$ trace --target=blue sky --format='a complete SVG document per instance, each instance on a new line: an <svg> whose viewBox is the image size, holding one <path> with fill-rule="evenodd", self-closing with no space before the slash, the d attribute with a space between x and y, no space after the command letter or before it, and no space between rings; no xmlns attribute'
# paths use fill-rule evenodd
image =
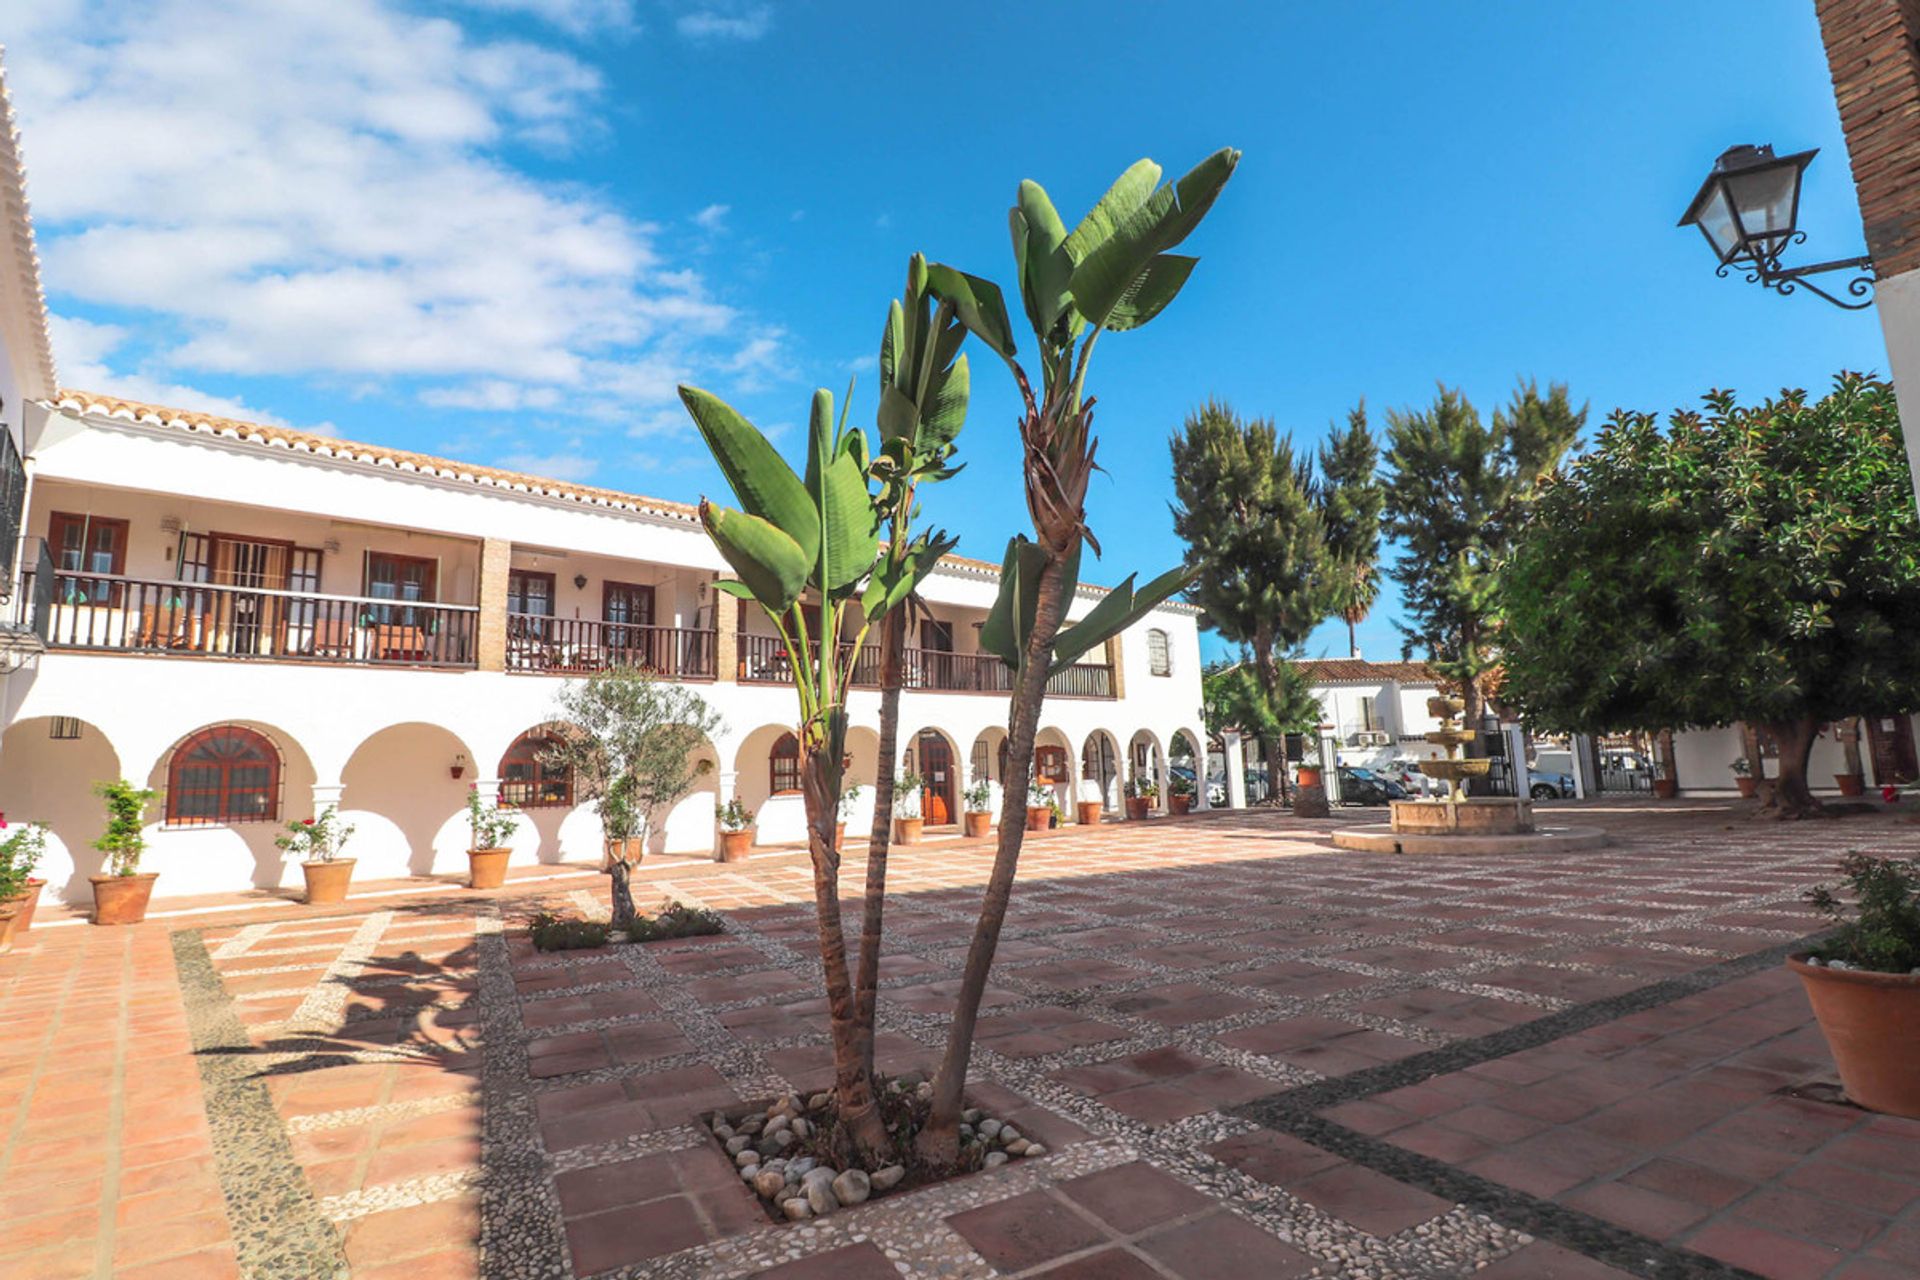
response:
<svg viewBox="0 0 1920 1280"><path fill-rule="evenodd" d="M1875 318L1714 278L1703 243L1673 224L1716 154L1740 141L1819 148L1802 209L1810 258L1859 253L1860 229L1813 8L1808 0L1327 5L667 3L663 0L154 0L40 0L0 14L66 383L681 499L723 490L671 395L682 378L710 387L792 442L812 387L857 379L855 418L870 420L878 325L913 250L1010 282L1005 213L1019 178L1040 179L1071 222L1138 155L1178 172L1222 144L1244 149L1240 172L1189 247L1203 262L1180 299L1149 328L1102 342L1093 372L1105 466L1088 507L1107 554L1086 576L1098 582L1176 562L1166 435L1209 394L1314 442L1362 396L1374 413L1427 400L1442 379L1490 411L1520 377L1567 381L1598 422L1611 407L1672 408L1717 385L1756 395L1886 363ZM1011 382L978 350L964 474L927 498L927 512L986 558L1023 524ZM1391 596L1361 630L1369 656L1398 654ZM1344 628L1328 626L1308 651L1344 653Z"/></svg>

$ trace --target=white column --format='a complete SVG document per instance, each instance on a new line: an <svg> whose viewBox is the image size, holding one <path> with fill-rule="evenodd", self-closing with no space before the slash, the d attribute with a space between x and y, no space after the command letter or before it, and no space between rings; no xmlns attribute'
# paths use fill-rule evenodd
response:
<svg viewBox="0 0 1920 1280"><path fill-rule="evenodd" d="M1239 732L1230 730L1223 733L1226 779L1227 807L1235 809L1245 809L1247 805L1243 741Z"/></svg>
<svg viewBox="0 0 1920 1280"><path fill-rule="evenodd" d="M1197 756L1194 761L1195 775L1195 795L1193 805L1194 811L1206 811L1210 809L1209 794L1209 781L1211 754L1210 745L1205 738L1201 738Z"/></svg>
<svg viewBox="0 0 1920 1280"><path fill-rule="evenodd" d="M1171 812L1170 791L1169 757L1167 753L1156 746L1152 749L1152 762L1158 794L1156 805L1157 811L1163 814Z"/></svg>
<svg viewBox="0 0 1920 1280"><path fill-rule="evenodd" d="M328 808L339 809L345 785L337 783L317 783L312 786L312 816L317 817Z"/></svg>
<svg viewBox="0 0 1920 1280"><path fill-rule="evenodd" d="M1342 801L1338 770L1339 762L1339 740L1336 734L1323 727L1320 740L1323 782L1329 807L1338 806Z"/></svg>
<svg viewBox="0 0 1920 1280"><path fill-rule="evenodd" d="M1920 269L1876 281L1874 305L1881 323L1916 492L1920 494Z"/></svg>
<svg viewBox="0 0 1920 1280"><path fill-rule="evenodd" d="M1588 754L1590 749L1588 735L1574 734L1569 738L1572 751L1572 770L1574 781L1576 799L1584 800L1588 797L1591 785L1588 775Z"/></svg>

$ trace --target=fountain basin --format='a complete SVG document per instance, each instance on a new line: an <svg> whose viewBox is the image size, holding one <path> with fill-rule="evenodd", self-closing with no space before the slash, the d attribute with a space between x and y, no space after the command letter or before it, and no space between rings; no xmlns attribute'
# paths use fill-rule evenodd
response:
<svg viewBox="0 0 1920 1280"><path fill-rule="evenodd" d="M1392 831L1404 834L1506 835L1530 832L1534 825L1529 801L1508 797L1473 797L1456 803L1440 800L1393 801L1390 806Z"/></svg>

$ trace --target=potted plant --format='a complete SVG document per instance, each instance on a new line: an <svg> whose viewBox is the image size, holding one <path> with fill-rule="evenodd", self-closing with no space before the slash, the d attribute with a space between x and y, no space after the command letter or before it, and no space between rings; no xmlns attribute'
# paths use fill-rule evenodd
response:
<svg viewBox="0 0 1920 1280"><path fill-rule="evenodd" d="M984 838L990 833L992 826L991 806L992 800L992 788L990 780L983 775L976 774L973 782L963 793L964 812L963 816L964 834L967 838Z"/></svg>
<svg viewBox="0 0 1920 1280"><path fill-rule="evenodd" d="M1102 821L1104 805L1100 798L1089 799L1085 797L1090 793L1098 797L1100 784L1090 779L1081 783L1081 798L1076 801L1076 822L1081 825L1097 825Z"/></svg>
<svg viewBox="0 0 1920 1280"><path fill-rule="evenodd" d="M1049 828L1058 828L1064 824L1064 814L1058 801L1057 796L1050 794L1048 798Z"/></svg>
<svg viewBox="0 0 1920 1280"><path fill-rule="evenodd" d="M356 860L338 857L355 828L340 823L336 808L330 805L314 817L287 824L285 833L275 839L276 846L302 858L308 904L332 904L344 901Z"/></svg>
<svg viewBox="0 0 1920 1280"><path fill-rule="evenodd" d="M751 827L754 815L736 795L724 805L716 805L716 820L721 830L721 862L736 862L746 859L751 845Z"/></svg>
<svg viewBox="0 0 1920 1280"><path fill-rule="evenodd" d="M29 823L0 838L0 914L12 906L11 933L16 937L29 931L45 880L32 875L43 853L47 827L42 823ZM5 821L0 818L0 832L8 829Z"/></svg>
<svg viewBox="0 0 1920 1280"><path fill-rule="evenodd" d="M90 876L95 902L94 923L101 925L135 924L143 920L158 873L138 873L138 864L146 845L143 830L144 813L158 793L151 789L137 787L125 780L95 783L95 791L105 802L108 819L106 830L92 846L107 855L107 874Z"/></svg>
<svg viewBox="0 0 1920 1280"><path fill-rule="evenodd" d="M861 793L861 788L857 783L848 787L841 795L837 808L837 820L835 828L835 850L843 848L846 823L853 808L857 803Z"/></svg>
<svg viewBox="0 0 1920 1280"><path fill-rule="evenodd" d="M1757 793L1757 781L1752 775L1751 762L1744 754L1736 758L1730 766L1741 798L1754 798Z"/></svg>
<svg viewBox="0 0 1920 1280"><path fill-rule="evenodd" d="M1191 780L1181 774L1174 774L1169 781L1169 805L1171 813L1177 816L1184 815L1190 812L1194 796L1194 785Z"/></svg>
<svg viewBox="0 0 1920 1280"><path fill-rule="evenodd" d="M1800 976L1849 1099L1863 1108L1908 1118L1920 1118L1920 859L1886 859L1851 853L1838 864L1854 903L1851 916L1843 900L1824 885L1809 892L1808 900L1837 926L1830 939L1814 950L1788 959L1789 967Z"/></svg>
<svg viewBox="0 0 1920 1280"><path fill-rule="evenodd" d="M1158 797L1158 787L1152 779L1137 773L1128 783L1126 802L1127 817L1131 820L1141 820L1151 817Z"/></svg>
<svg viewBox="0 0 1920 1280"><path fill-rule="evenodd" d="M1864 776L1860 773L1835 774L1835 781L1843 797L1858 797L1864 795Z"/></svg>
<svg viewBox="0 0 1920 1280"><path fill-rule="evenodd" d="M505 801L500 801L490 808L483 802L476 784L470 787L467 808L470 831L469 863L470 867L470 887L478 889L493 889L503 886L511 850L507 845L518 824L516 815Z"/></svg>
<svg viewBox="0 0 1920 1280"><path fill-rule="evenodd" d="M915 844L920 842L922 834L921 798L925 780L915 772L908 770L897 777L895 795L894 841L901 844Z"/></svg>
<svg viewBox="0 0 1920 1280"><path fill-rule="evenodd" d="M1026 813L1026 830L1031 831L1047 830L1051 823L1054 797L1051 786L1035 778L1030 784Z"/></svg>

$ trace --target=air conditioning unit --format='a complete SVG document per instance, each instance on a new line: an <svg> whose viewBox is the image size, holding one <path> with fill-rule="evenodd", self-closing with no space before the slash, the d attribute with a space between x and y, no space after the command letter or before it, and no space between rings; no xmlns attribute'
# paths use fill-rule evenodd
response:
<svg viewBox="0 0 1920 1280"><path fill-rule="evenodd" d="M1351 735L1349 745L1358 747L1363 746L1369 747L1390 745L1393 740L1391 735L1381 731L1373 731L1358 731Z"/></svg>

